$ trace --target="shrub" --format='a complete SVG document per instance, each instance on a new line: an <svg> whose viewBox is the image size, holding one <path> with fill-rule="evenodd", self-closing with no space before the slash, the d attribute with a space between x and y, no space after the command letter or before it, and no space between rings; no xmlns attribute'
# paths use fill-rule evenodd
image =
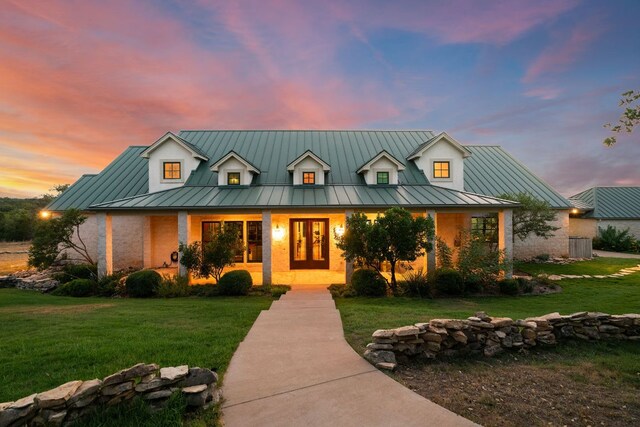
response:
<svg viewBox="0 0 640 427"><path fill-rule="evenodd" d="M515 279L505 279L498 282L500 293L507 295L514 296L519 293L519 282Z"/></svg>
<svg viewBox="0 0 640 427"><path fill-rule="evenodd" d="M70 263L64 265L62 272L55 274L53 277L61 283L66 283L76 279L88 279L95 280L97 277L97 266L94 264L76 264Z"/></svg>
<svg viewBox="0 0 640 427"><path fill-rule="evenodd" d="M286 294L290 289L291 291L291 286L287 285L271 285L270 288L271 297L278 298L282 295Z"/></svg>
<svg viewBox="0 0 640 427"><path fill-rule="evenodd" d="M84 297L88 297L96 294L97 290L97 285L94 281L87 279L75 279L64 284L57 288L53 293L54 295L59 296Z"/></svg>
<svg viewBox="0 0 640 427"><path fill-rule="evenodd" d="M479 278L471 276L464 283L464 290L465 294L474 294L481 293L484 289L484 288L483 284Z"/></svg>
<svg viewBox="0 0 640 427"><path fill-rule="evenodd" d="M190 295L189 284L189 278L185 276L166 274L162 276L162 278L158 291L158 296L164 298L185 297Z"/></svg>
<svg viewBox="0 0 640 427"><path fill-rule="evenodd" d="M201 285L195 285L189 286L189 293L191 296L206 297L212 297L220 295L218 286L213 284L205 284Z"/></svg>
<svg viewBox="0 0 640 427"><path fill-rule="evenodd" d="M457 267L465 282L476 281L484 286L495 282L501 272L509 267L509 263L505 262L505 250L493 250L486 242L482 236L467 233L462 236L462 242L458 252L458 262Z"/></svg>
<svg viewBox="0 0 640 427"><path fill-rule="evenodd" d="M436 255L437 265L443 268L453 268L453 251L445 241L438 236L436 239Z"/></svg>
<svg viewBox="0 0 640 427"><path fill-rule="evenodd" d="M118 294L118 288L121 287L121 284L126 273L121 271L122 272L116 272L110 275L108 275L98 280L97 285L96 295L106 297L110 297L114 296Z"/></svg>
<svg viewBox="0 0 640 427"><path fill-rule="evenodd" d="M227 295L234 296L247 295L253 284L251 274L245 270L236 270L225 273L219 280L218 284L220 295Z"/></svg>
<svg viewBox="0 0 640 427"><path fill-rule="evenodd" d="M377 297L386 295L387 284L384 278L376 271L367 269L358 269L352 274L351 285L356 295L361 296L368 296Z"/></svg>
<svg viewBox="0 0 640 427"><path fill-rule="evenodd" d="M550 259L550 255L546 253L544 253L542 254L537 255L533 258L537 261L542 262L548 262Z"/></svg>
<svg viewBox="0 0 640 427"><path fill-rule="evenodd" d="M605 229L598 227L598 236L593 239L593 248L601 250L624 252L630 252L635 250L637 246L637 243L631 234L629 228L624 230L620 230L610 225Z"/></svg>
<svg viewBox="0 0 640 427"><path fill-rule="evenodd" d="M517 279L519 287L522 293L528 294L533 292L534 286L532 280L528 280L524 278L521 277L517 278Z"/></svg>
<svg viewBox="0 0 640 427"><path fill-rule="evenodd" d="M398 286L401 291L401 295L424 298L431 297L431 290L427 275L422 269L417 269L419 270L410 271L404 274L405 280L398 283Z"/></svg>
<svg viewBox="0 0 640 427"><path fill-rule="evenodd" d="M464 290L464 283L461 275L459 271L452 269L442 268L436 270L434 274L433 279L436 288L439 293L447 295L461 295Z"/></svg>
<svg viewBox="0 0 640 427"><path fill-rule="evenodd" d="M341 297L345 298L357 296L355 291L350 285L340 284L332 284L327 288L330 292L333 298Z"/></svg>
<svg viewBox="0 0 640 427"><path fill-rule="evenodd" d="M162 276L158 273L152 270L143 270L130 274L127 278L125 283L128 296L136 298L146 298L156 296L162 280Z"/></svg>

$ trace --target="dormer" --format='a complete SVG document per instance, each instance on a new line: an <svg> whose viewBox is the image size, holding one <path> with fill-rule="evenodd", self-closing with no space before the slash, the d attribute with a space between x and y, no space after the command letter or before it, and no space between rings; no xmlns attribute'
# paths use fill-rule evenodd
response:
<svg viewBox="0 0 640 427"><path fill-rule="evenodd" d="M405 169L405 165L387 152L383 150L366 163L360 167L357 171L358 174L362 174L367 185L398 185L398 172Z"/></svg>
<svg viewBox="0 0 640 427"><path fill-rule="evenodd" d="M438 135L423 143L407 157L407 160L414 162L418 168L422 170L429 182L433 185L454 189L460 191L464 191L464 159L470 156L471 152L446 133L443 132Z"/></svg>
<svg viewBox="0 0 640 427"><path fill-rule="evenodd" d="M330 165L325 162L311 151L307 150L300 156L287 165L287 170L293 174L293 185L324 185L325 181L325 173L330 172Z"/></svg>
<svg viewBox="0 0 640 427"><path fill-rule="evenodd" d="M260 175L260 170L255 166L233 151L231 151L210 166L210 171L218 173L218 186L247 186L251 185L254 175Z"/></svg>
<svg viewBox="0 0 640 427"><path fill-rule="evenodd" d="M148 159L148 163L149 191L150 193L182 186L192 172L197 168L201 161L208 161L208 157L196 147L178 136L170 132L168 132L141 153L141 157Z"/></svg>

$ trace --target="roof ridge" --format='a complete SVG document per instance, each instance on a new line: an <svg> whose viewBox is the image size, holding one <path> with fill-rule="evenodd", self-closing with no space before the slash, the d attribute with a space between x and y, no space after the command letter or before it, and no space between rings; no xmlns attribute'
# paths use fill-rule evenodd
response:
<svg viewBox="0 0 640 427"><path fill-rule="evenodd" d="M332 129L248 129L244 130L240 129L183 129L178 132L436 132L431 129L336 129L330 130Z"/></svg>

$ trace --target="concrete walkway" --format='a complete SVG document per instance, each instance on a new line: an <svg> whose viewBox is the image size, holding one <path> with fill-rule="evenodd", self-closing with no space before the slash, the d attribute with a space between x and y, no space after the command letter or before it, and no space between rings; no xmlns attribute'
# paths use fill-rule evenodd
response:
<svg viewBox="0 0 640 427"><path fill-rule="evenodd" d="M328 290L292 290L271 305L270 310L261 312L252 328L233 356L224 380L223 422L227 427L243 426L434 426L471 426L475 424L418 395L377 370L353 351L344 338L340 317Z"/></svg>
<svg viewBox="0 0 640 427"><path fill-rule="evenodd" d="M598 256L599 257L620 258L640 259L640 254L621 253L617 252L613 252L598 250L593 250L593 254Z"/></svg>

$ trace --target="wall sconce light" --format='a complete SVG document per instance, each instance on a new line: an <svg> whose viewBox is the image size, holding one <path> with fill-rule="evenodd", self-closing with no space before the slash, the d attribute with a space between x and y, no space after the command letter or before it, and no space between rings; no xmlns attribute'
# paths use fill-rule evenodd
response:
<svg viewBox="0 0 640 427"><path fill-rule="evenodd" d="M283 228L278 225L276 225L276 226L272 231L272 235L273 239L277 241L281 241L284 238L285 232L284 228Z"/></svg>
<svg viewBox="0 0 640 427"><path fill-rule="evenodd" d="M337 238L338 236L338 238L343 236L345 232L345 229L343 225L341 223L341 225L334 227L334 233Z"/></svg>
<svg viewBox="0 0 640 427"><path fill-rule="evenodd" d="M576 208L573 208L571 211L572 214L578 214L579 212L580 211Z"/></svg>
<svg viewBox="0 0 640 427"><path fill-rule="evenodd" d="M39 212L39 216L43 219L47 219L51 217L51 212L44 210L43 210Z"/></svg>

